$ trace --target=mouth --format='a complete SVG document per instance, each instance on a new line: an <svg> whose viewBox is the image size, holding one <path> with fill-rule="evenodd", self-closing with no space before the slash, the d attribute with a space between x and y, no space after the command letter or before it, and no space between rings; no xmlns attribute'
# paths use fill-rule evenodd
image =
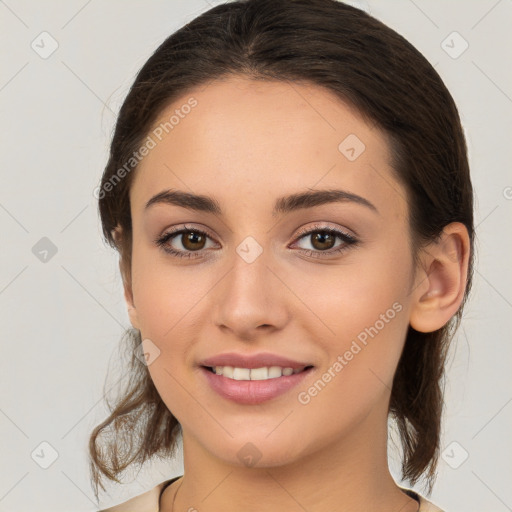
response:
<svg viewBox="0 0 512 512"><path fill-rule="evenodd" d="M225 366L207 366L201 365L201 372L210 388L224 399L242 405L257 405L285 395L315 371L315 366L309 365L293 369L289 367L277 367L245 368Z"/></svg>
<svg viewBox="0 0 512 512"><path fill-rule="evenodd" d="M203 368L213 374L222 376L234 380L242 381L269 380L298 374L313 368L313 365L308 365L298 368L274 366L255 368L248 368L228 366L203 366Z"/></svg>

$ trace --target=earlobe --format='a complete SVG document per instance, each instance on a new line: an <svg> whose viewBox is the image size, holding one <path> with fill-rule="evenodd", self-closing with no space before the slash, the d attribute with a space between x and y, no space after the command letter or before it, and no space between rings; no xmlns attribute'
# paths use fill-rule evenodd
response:
<svg viewBox="0 0 512 512"><path fill-rule="evenodd" d="M462 223L454 222L445 227L439 239L423 249L420 259L423 268L417 270L417 278L412 298L410 320L411 327L420 332L431 332L442 328L456 313L463 299L466 287L470 245L467 229Z"/></svg>

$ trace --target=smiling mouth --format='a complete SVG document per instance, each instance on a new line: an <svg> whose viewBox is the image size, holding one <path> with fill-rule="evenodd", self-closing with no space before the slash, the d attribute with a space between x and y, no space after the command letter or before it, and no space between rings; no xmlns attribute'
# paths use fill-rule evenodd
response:
<svg viewBox="0 0 512 512"><path fill-rule="evenodd" d="M214 374L223 376L229 379L243 381L269 380L301 373L312 368L313 368L312 364L301 368L294 369L290 367L286 367L274 366L248 369L250 368L226 366L204 366L202 367Z"/></svg>

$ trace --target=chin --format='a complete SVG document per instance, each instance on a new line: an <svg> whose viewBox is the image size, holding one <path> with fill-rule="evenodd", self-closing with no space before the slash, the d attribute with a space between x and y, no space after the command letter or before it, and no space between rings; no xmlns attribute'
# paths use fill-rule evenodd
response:
<svg viewBox="0 0 512 512"><path fill-rule="evenodd" d="M220 444L217 440L212 440L211 447L211 451L212 455L222 460L226 463L241 468L269 468L282 466L296 462L301 456L303 452L304 440L295 439L291 436L286 436L288 440L288 444L284 443L283 439L278 436L274 439L270 439L275 433L268 435L269 429L265 433L258 435L230 437L227 435ZM208 442L203 446L208 446Z"/></svg>

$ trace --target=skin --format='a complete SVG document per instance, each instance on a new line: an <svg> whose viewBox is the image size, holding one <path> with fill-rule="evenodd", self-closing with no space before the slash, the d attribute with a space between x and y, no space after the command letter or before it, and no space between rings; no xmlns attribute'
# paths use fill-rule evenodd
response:
<svg viewBox="0 0 512 512"><path fill-rule="evenodd" d="M414 269L410 245L405 188L393 177L386 136L329 92L317 86L255 81L238 76L189 91L166 109L155 124L165 121L192 96L199 102L140 163L130 190L133 237L132 268L124 282L131 324L160 349L160 354L147 368L163 401L182 426L185 475L162 494L161 511L181 510L218 511L353 511L410 512L418 510L418 503L399 490L387 467L387 414L392 382L409 325L425 333L442 327L458 311L466 284L469 243L466 227L459 223L448 224L439 243L426 247L420 254L420 265ZM299 387L261 405L240 405L221 397L208 386L198 365L202 359L227 351L250 353L269 351L313 364L316 368ZM276 197L330 187L360 195L375 205L379 213L353 202L331 203L274 217L270 214ZM402 308L306 406L296 396L314 384L351 345L364 328L371 326L396 302ZM144 211L145 203L156 194L170 188L214 197L222 207L223 215L195 212L173 205L157 204ZM153 242L156 237L184 224L211 233L204 244L189 245L180 234L167 243L184 252L203 247L198 258L174 258ZM317 223L353 234L360 242L341 253L322 257L331 247L345 243L340 238L323 249L308 236L297 238L300 227L311 228ZM337 147L350 134L356 134L367 148L355 161L349 161ZM254 238L264 251L250 265L235 250L248 235ZM237 454L250 441L262 455L252 468L243 464ZM317 252L318 258L306 254L307 248Z"/></svg>

